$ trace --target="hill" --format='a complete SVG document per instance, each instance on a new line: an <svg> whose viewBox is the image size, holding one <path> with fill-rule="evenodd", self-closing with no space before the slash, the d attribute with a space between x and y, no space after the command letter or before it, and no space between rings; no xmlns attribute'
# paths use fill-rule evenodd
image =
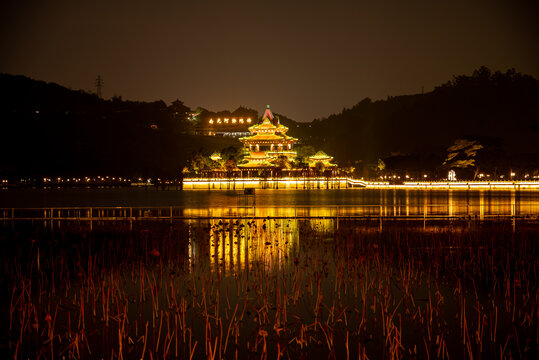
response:
<svg viewBox="0 0 539 360"><path fill-rule="evenodd" d="M310 143L324 149L342 161L362 160L366 162L375 162L377 158L407 158L410 167L415 162L423 163L427 161L430 167L441 164L448 147L457 139L463 138L478 140L488 149L495 149L499 160L506 158L539 159L539 83L536 79L510 70L504 73L491 71L482 67L469 76L459 76L425 94L389 97L385 100L373 101L367 98L357 103L354 107L313 122L307 126L302 126L298 135L303 137Z"/></svg>
<svg viewBox="0 0 539 360"><path fill-rule="evenodd" d="M0 74L0 151L4 154L0 167L0 176L82 176L101 175L167 177L178 176L179 172L194 153L227 147L235 142L230 139L189 135L190 122L186 119L190 109L178 100L167 106L163 101L147 102L123 101L120 97L104 100L86 92L71 90L56 84L33 80L26 77Z"/></svg>
<svg viewBox="0 0 539 360"><path fill-rule="evenodd" d="M477 158L483 168L520 167L539 169L539 82L535 79L512 70L493 73L482 66L470 76L458 76L428 93L393 97L376 101L366 98L351 108L309 123L299 123L279 114L281 122L290 128L289 135L300 138L301 143L321 149L334 156L337 162L375 164L381 157L390 169L421 169L434 170L441 166L447 154L447 148L458 139L475 140L483 146ZM20 76L0 74L0 149L2 156L0 176L88 176L97 175L175 177L196 153L206 154L232 146L241 145L233 138L192 135L193 122L189 120L191 109L178 100L169 105L162 101L146 102L125 101L118 97L108 100L100 99L96 95ZM243 111L257 111L246 108L239 108Z"/></svg>

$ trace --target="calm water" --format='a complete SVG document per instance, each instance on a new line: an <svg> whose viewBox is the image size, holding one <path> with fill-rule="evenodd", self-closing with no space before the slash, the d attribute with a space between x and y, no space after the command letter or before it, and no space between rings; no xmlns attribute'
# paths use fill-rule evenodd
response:
<svg viewBox="0 0 539 360"><path fill-rule="evenodd" d="M460 216L464 215L477 216L539 216L539 192L527 191L443 191L394 190L337 189L333 190L257 190L255 198L256 207L255 214L265 216L289 216L310 214L323 215L357 215L365 214L393 216L408 216L426 214ZM0 208L83 207L107 207L130 206L136 207L165 206L178 206L184 208L185 215L202 216L210 214L216 216L222 213L248 205L252 208L253 199L244 197L241 191L179 191L175 190L159 191L154 189L132 188L110 188L96 189L75 188L71 189L20 189L0 190Z"/></svg>
<svg viewBox="0 0 539 360"><path fill-rule="evenodd" d="M0 190L0 207L101 207L106 206L179 207L183 215L215 217L163 222L108 222L95 224L92 231L88 225L74 222L49 226L41 222L0 222L0 288L5 290L0 298L0 339L12 358L121 358L203 359L208 358L268 359L285 358L324 359L369 358L537 358L538 263L538 225L532 221L523 221L516 227L508 221L386 221L382 230L377 221L292 218L297 215L415 215L422 214L496 216L500 215L539 216L539 192L344 190L256 190L256 206L245 206L246 198L235 191L160 191L135 188L110 189ZM265 218L229 217L244 212Z"/></svg>

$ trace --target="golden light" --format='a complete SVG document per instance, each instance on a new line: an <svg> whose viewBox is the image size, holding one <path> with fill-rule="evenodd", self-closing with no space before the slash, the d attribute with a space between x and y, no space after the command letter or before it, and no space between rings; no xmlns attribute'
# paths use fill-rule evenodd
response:
<svg viewBox="0 0 539 360"><path fill-rule="evenodd" d="M227 118L225 118L224 121L224 123L228 123L229 119Z"/></svg>
<svg viewBox="0 0 539 360"><path fill-rule="evenodd" d="M251 123L251 118L248 118L247 121L247 123Z"/></svg>
<svg viewBox="0 0 539 360"><path fill-rule="evenodd" d="M237 120L234 118L232 119L232 123L236 123Z"/></svg>
<svg viewBox="0 0 539 360"><path fill-rule="evenodd" d="M241 118L238 120L240 121L238 122L243 124L244 122L243 118Z"/></svg>
<svg viewBox="0 0 539 360"><path fill-rule="evenodd" d="M217 120L218 125L219 124L221 123L221 119L219 117Z"/></svg>
<svg viewBox="0 0 539 360"><path fill-rule="evenodd" d="M211 124L213 124L213 119L210 119L209 122Z"/></svg>

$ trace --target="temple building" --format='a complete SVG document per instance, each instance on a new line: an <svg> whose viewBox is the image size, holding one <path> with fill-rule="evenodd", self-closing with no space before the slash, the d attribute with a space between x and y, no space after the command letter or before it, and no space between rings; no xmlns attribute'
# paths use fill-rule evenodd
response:
<svg viewBox="0 0 539 360"><path fill-rule="evenodd" d="M248 128L257 122L257 112L253 110L242 107L240 107L233 112L223 111L215 113L203 109L198 111L198 113L194 118L194 134L198 135L234 137L238 138L250 135Z"/></svg>
<svg viewBox="0 0 539 360"><path fill-rule="evenodd" d="M252 124L252 120L249 116L245 118L241 117L214 117L202 120L199 125L195 128L195 134L199 135L214 136L224 136L237 137L244 136L249 134L248 127Z"/></svg>
<svg viewBox="0 0 539 360"><path fill-rule="evenodd" d="M237 165L241 168L275 167L278 159L285 159L291 162L295 160L297 154L293 149L293 144L299 140L286 135L288 128L280 123L278 118L273 115L268 104L260 123L253 125L248 128L250 135L239 139L243 145L245 154L243 162Z"/></svg>
<svg viewBox="0 0 539 360"><path fill-rule="evenodd" d="M318 166L321 166L325 168L329 168L337 166L336 164L332 164L331 161L333 158L325 153L325 152L320 150L314 155L309 157L308 160L309 167L314 168Z"/></svg>
<svg viewBox="0 0 539 360"><path fill-rule="evenodd" d="M222 159L220 153L216 152L214 152L210 157L211 160L217 162L221 161Z"/></svg>
<svg viewBox="0 0 539 360"><path fill-rule="evenodd" d="M322 174L329 176L335 176L338 166L330 162L334 159L321 150L316 153L297 162L297 153L294 149L294 144L298 143L298 139L287 135L289 128L280 123L278 116L274 116L268 104L261 119L248 127L249 135L239 138L243 146L242 152L243 158L239 161L234 169L229 167L225 168L225 160L220 153L214 152L210 157L214 166L206 170L209 177L220 177L226 175L230 177L248 177L252 174L263 174L259 170L270 170L266 174L295 177L300 176L318 176Z"/></svg>

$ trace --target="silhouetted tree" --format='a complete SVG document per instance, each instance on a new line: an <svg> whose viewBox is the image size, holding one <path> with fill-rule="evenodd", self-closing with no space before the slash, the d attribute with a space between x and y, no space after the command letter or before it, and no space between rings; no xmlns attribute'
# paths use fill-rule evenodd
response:
<svg viewBox="0 0 539 360"><path fill-rule="evenodd" d="M448 153L443 165L450 169L453 168L462 168L475 167L474 177L474 181L477 176L479 168L475 163L477 152L483 148L483 147L478 141L474 140L460 139L456 139L454 144L447 148Z"/></svg>

